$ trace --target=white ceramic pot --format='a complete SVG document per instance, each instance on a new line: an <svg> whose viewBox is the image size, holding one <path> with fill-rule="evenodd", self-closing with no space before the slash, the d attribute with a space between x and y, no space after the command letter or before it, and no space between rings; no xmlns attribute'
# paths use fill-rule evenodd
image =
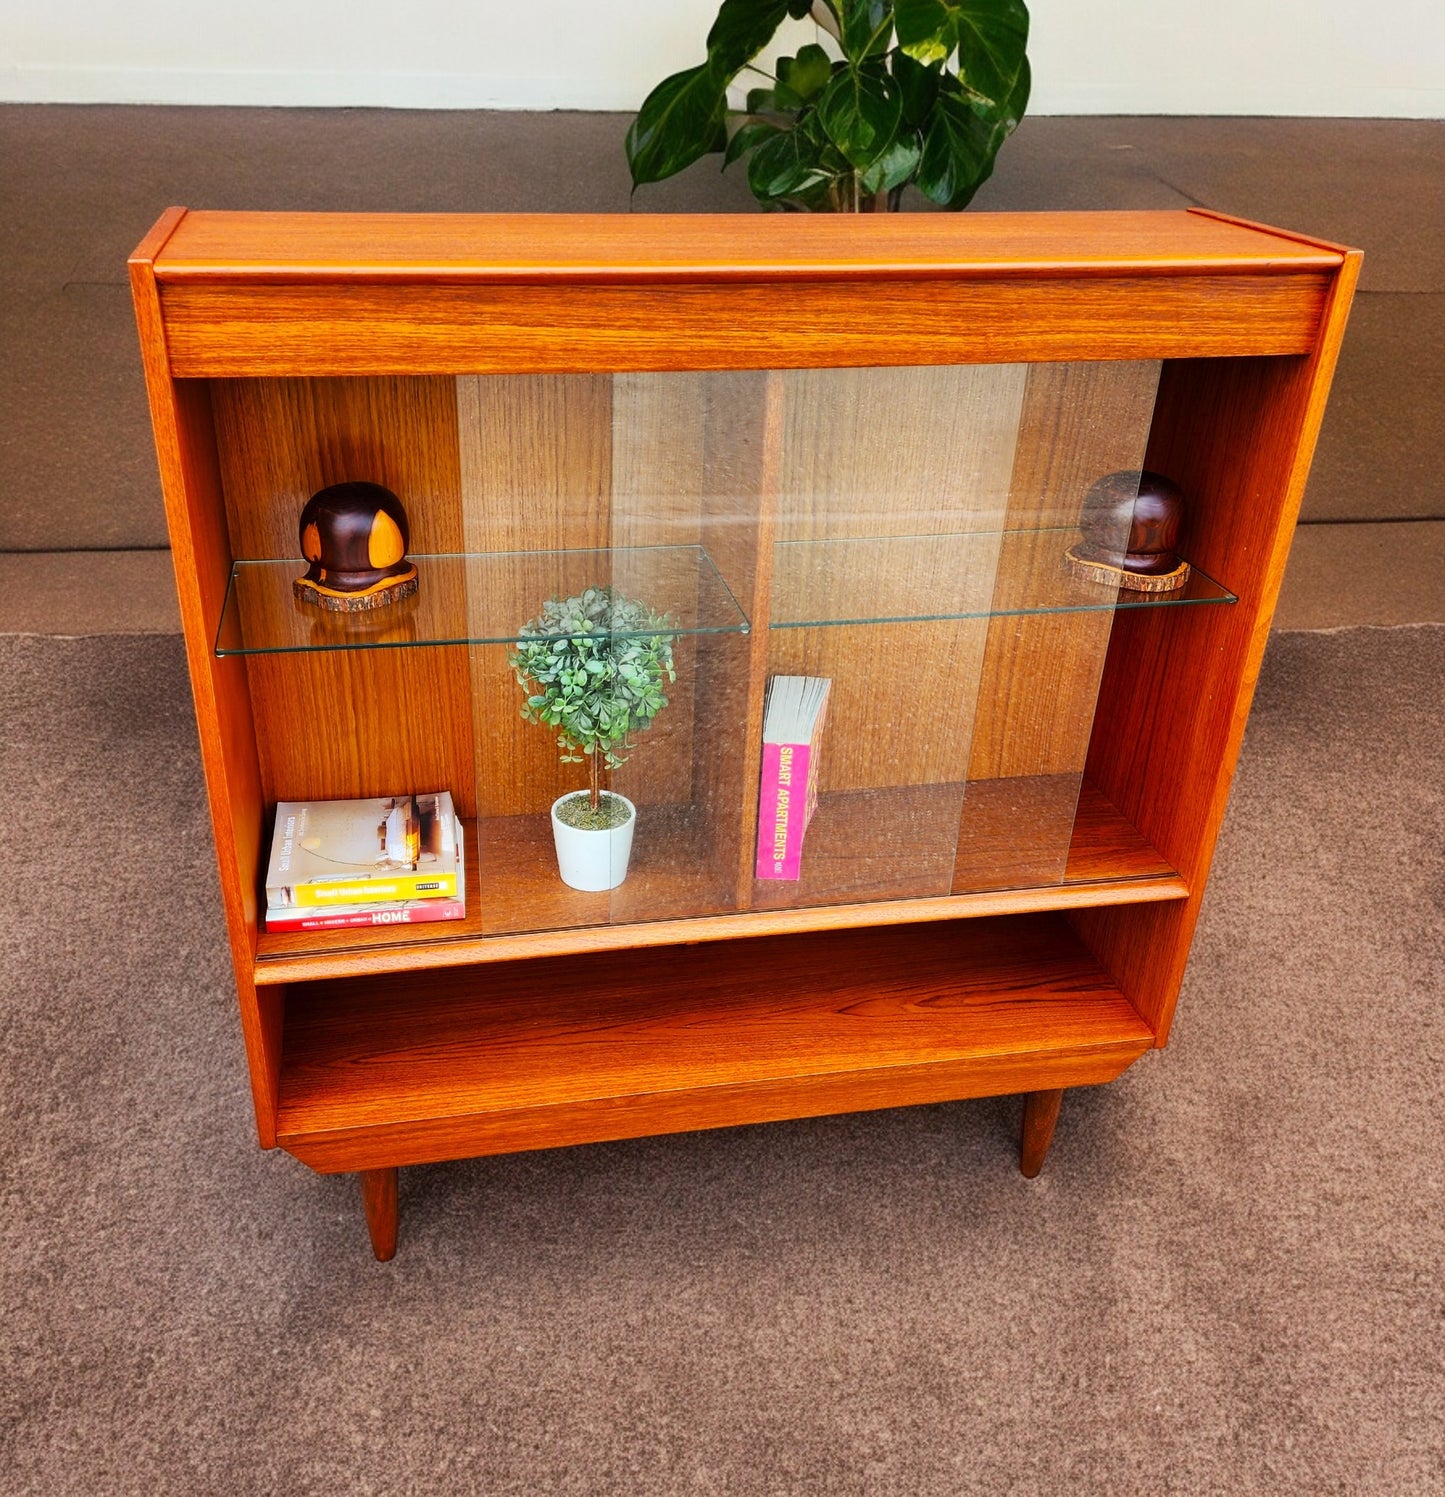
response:
<svg viewBox="0 0 1445 1497"><path fill-rule="evenodd" d="M636 808L629 799L608 791L627 806L628 819L619 827L603 830L588 830L570 826L558 818L558 807L579 792L570 792L558 798L551 807L551 819L560 876L565 885L581 891L596 892L609 890L620 885L626 877L636 819Z"/></svg>

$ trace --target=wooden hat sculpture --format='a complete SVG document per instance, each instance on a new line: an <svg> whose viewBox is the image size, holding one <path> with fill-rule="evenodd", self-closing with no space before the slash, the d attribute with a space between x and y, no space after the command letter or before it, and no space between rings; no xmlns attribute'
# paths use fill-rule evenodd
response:
<svg viewBox="0 0 1445 1497"><path fill-rule="evenodd" d="M302 553L310 565L305 576L294 580L293 589L298 599L335 612L355 612L381 608L417 592L417 567L407 560L409 525L400 499L387 488L371 482L355 481L331 485L313 495L302 511L299 528Z"/></svg>
<svg viewBox="0 0 1445 1497"><path fill-rule="evenodd" d="M1169 592L1185 585L1191 569L1176 551L1185 510L1185 498L1177 483L1152 471L1127 470L1109 474L1094 482L1085 497L1080 519L1082 539L1066 552L1074 572L1086 579L1133 591Z"/></svg>

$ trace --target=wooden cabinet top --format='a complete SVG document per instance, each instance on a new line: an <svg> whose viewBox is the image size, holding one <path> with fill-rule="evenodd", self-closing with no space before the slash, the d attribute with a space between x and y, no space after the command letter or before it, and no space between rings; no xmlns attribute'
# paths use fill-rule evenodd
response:
<svg viewBox="0 0 1445 1497"><path fill-rule="evenodd" d="M1028 277L1308 271L1338 267L1346 252L1340 247L1194 209L1182 211L841 215L656 215L284 213L173 210L163 216L132 258L152 264L158 280L227 279L365 281L481 280L504 283L949 277L1010 274Z"/></svg>
<svg viewBox="0 0 1445 1497"><path fill-rule="evenodd" d="M1007 214L756 215L444 215L209 212L172 208L154 226L130 260L138 296L155 306L171 377L562 373L1288 355L1315 350L1333 284L1356 252L1203 211Z"/></svg>

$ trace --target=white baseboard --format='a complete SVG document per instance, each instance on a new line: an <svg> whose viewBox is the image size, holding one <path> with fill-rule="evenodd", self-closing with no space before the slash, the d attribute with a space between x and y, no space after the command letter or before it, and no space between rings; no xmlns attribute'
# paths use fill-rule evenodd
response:
<svg viewBox="0 0 1445 1497"><path fill-rule="evenodd" d="M1445 119L1445 86L1434 88L1376 87L1332 88L1310 82L1251 90L1233 85L1211 86L1206 79L1194 78L1186 85L1163 77L1140 87L1132 82L1106 85L1049 84L1037 81L1028 111L1030 115L1201 116Z"/></svg>
<svg viewBox="0 0 1445 1497"><path fill-rule="evenodd" d="M242 70L0 65L0 102L459 109L632 111L657 80L601 76L480 76L475 74L301 70ZM1347 91L1309 83L1255 93L1237 88L1216 88L1197 77L1185 88L1166 78L1142 87L1132 85L1037 85L1031 115L1079 115L1286 116L1420 119L1445 118L1445 88L1357 87Z"/></svg>
<svg viewBox="0 0 1445 1497"><path fill-rule="evenodd" d="M656 79L631 86L624 80L595 77L488 77L471 74L284 70L252 70L12 66L0 66L0 101L33 103L132 104L299 107L367 107L408 109L635 110Z"/></svg>

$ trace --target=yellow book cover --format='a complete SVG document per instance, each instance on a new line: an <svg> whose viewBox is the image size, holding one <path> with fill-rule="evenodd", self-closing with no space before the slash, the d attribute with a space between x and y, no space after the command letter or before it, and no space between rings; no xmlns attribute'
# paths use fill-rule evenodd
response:
<svg viewBox="0 0 1445 1497"><path fill-rule="evenodd" d="M362 800L279 803L278 808L266 884L266 900L268 909L315 908L426 898L455 897L458 889L455 814L449 792Z"/></svg>

